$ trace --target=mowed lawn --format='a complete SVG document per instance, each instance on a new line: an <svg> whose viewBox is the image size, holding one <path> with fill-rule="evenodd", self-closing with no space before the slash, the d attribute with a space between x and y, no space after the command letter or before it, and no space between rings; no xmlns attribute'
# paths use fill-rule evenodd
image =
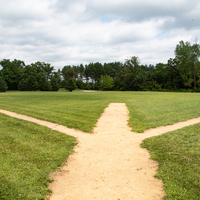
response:
<svg viewBox="0 0 200 200"><path fill-rule="evenodd" d="M12 118L3 114L0 114L0 199L12 200L21 199L23 200L28 199L44 199L50 192L48 188L50 181L49 174L54 171L65 162L67 158L73 151L73 147L76 143L75 138L52 130L42 126L29 122L18 119Z"/></svg>
<svg viewBox="0 0 200 200"><path fill-rule="evenodd" d="M186 127L182 129L167 133L163 135L146 139L143 142L142 147L146 148L150 151L152 159L156 160L159 164L159 168L158 173L156 177L163 180L164 184L164 188L166 192L166 195L165 199L170 200L200 200L200 123L192 126Z"/></svg>
<svg viewBox="0 0 200 200"><path fill-rule="evenodd" d="M12 92L0 93L0 109L4 109L27 115L41 119L58 123L73 128L79 129L91 133L98 119L106 107L112 102L126 103L130 113L129 125L131 126L133 131L142 132L147 129L159 126L171 124L200 116L200 94L196 93L172 93L150 92L96 92L92 93L76 92L66 92ZM64 134L59 133L38 125L9 117L2 114L0 116L0 140L1 144L0 149L0 166L4 169L0 173L0 199L43 199L45 195L49 193L48 186L49 181L48 174L62 164L73 151L75 141L73 137L69 137ZM183 129L145 140L142 146L149 149L153 158L159 162L160 166L157 177L163 179L165 185L166 199L199 199L200 183L200 164L199 160L200 144L200 129L199 125L195 125ZM23 179L27 176L27 180Z"/></svg>
<svg viewBox="0 0 200 200"><path fill-rule="evenodd" d="M129 123L135 132L142 132L147 129L159 126L171 124L200 116L200 93L177 93L145 92L95 92L91 93L77 92L8 92L5 93L0 93L0 108L41 119L61 124L71 128L75 128L87 132L92 132L97 121L109 103L113 102L126 103L127 106L130 112L130 118Z"/></svg>

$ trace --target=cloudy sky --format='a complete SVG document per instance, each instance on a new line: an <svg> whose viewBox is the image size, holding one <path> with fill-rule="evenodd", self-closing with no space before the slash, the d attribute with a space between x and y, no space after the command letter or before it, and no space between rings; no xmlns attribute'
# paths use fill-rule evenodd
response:
<svg viewBox="0 0 200 200"><path fill-rule="evenodd" d="M67 65L87 64L90 62L108 62L123 61L131 56L138 56L141 64L155 64L160 62L166 63L169 58L174 56L174 49L180 40L187 41L192 43L200 41L200 0L170 0L166 1L160 0L63 0L0 0L0 60L4 59L8 59L12 60L17 59L25 61L28 64L38 61L50 63L57 69Z"/></svg>

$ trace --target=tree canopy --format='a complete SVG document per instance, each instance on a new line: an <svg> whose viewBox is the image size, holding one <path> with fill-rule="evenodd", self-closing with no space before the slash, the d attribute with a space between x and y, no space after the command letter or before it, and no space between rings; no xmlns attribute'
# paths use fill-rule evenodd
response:
<svg viewBox="0 0 200 200"><path fill-rule="evenodd" d="M7 90L7 86L5 81L4 81L3 77L0 76L0 92L6 92Z"/></svg>
<svg viewBox="0 0 200 200"><path fill-rule="evenodd" d="M198 44L194 44L192 45L188 42L180 41L178 45L176 46L175 53L177 61L178 61L180 74L184 81L186 86L191 86L193 82L194 89L196 90L196 80L198 75L199 77L200 73L200 64L198 59L200 56L200 45Z"/></svg>
<svg viewBox="0 0 200 200"><path fill-rule="evenodd" d="M112 62L103 64L99 62L76 65L65 65L60 71L60 68L57 72L51 64L43 62L37 62L26 65L24 61L15 59L11 61L8 59L3 59L0 63L1 67L0 74L9 90L26 90L31 91L35 90L48 91L57 91L61 87L74 90L76 86L80 89L109 90L135 91L154 90L160 91L173 90L187 90L200 91L200 64L199 60L200 54L200 44L192 44L188 42L181 41L176 46L174 51L175 57L173 58L169 58L166 63L158 63L155 65L141 65L138 56L133 56L125 60L125 62ZM70 88L66 86L70 84Z"/></svg>

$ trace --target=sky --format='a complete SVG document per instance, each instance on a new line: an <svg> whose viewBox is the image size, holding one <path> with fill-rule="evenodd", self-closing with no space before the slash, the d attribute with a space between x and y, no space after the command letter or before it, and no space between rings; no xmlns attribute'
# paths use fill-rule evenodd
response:
<svg viewBox="0 0 200 200"><path fill-rule="evenodd" d="M193 43L199 43L200 39L200 0L170 0L166 1L158 0L60 0L0 0L0 60L7 59L13 60L15 59L24 61L26 65L39 61L49 63L56 69L69 65L89 64L91 62L96 62L105 63L118 61L123 62L133 56L137 56L142 64L146 64L167 63L168 59L174 57L174 51L176 46L181 40Z"/></svg>

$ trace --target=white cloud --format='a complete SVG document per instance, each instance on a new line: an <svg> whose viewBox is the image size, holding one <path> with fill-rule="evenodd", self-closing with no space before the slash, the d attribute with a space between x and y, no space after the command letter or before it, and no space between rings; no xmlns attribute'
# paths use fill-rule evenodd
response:
<svg viewBox="0 0 200 200"><path fill-rule="evenodd" d="M38 61L49 62L57 68L69 64L74 65L82 63L97 62L106 62L123 61L130 56L139 56L142 64L155 64L159 62L166 62L171 57L173 57L176 44L181 40L193 42L200 34L199 20L200 16L200 2L196 0L191 1L185 0L170 1L128 0L81 0L71 0L67 1L63 0L31 0L27 1L23 0L0 0L1 5L0 10L0 60L4 59L19 59L24 60L27 64Z"/></svg>

